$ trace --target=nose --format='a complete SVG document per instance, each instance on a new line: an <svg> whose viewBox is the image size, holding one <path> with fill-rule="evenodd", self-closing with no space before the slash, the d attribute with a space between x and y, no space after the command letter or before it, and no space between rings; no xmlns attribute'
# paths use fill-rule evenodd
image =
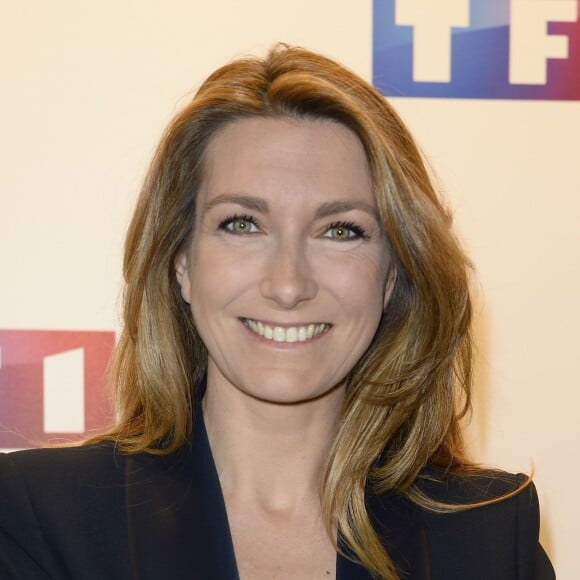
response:
<svg viewBox="0 0 580 580"><path fill-rule="evenodd" d="M260 289L262 296L275 302L281 309L292 309L302 302L312 299L316 296L318 288L307 255L306 249L299 244L287 242L277 245L273 252L268 257L263 277L260 284Z"/></svg>

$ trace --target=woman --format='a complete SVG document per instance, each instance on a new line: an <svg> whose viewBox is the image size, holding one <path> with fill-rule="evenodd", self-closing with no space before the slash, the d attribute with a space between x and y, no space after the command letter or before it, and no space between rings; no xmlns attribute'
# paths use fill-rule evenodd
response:
<svg viewBox="0 0 580 580"><path fill-rule="evenodd" d="M26 451L0 458L0 564L8 578L278 578L549 579L555 575L538 541L538 500L528 478L477 469L466 458L458 422L469 406L471 367L469 264L450 229L451 218L438 199L417 148L398 116L372 87L336 63L304 50L278 45L265 58L236 61L211 74L187 108L170 125L153 162L128 233L125 256L125 326L117 348L113 376L120 421L111 431L80 448Z"/></svg>

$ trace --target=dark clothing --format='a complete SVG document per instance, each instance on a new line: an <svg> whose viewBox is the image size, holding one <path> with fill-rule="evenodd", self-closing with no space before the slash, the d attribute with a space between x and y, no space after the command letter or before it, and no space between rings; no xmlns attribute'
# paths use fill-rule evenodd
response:
<svg viewBox="0 0 580 580"><path fill-rule="evenodd" d="M105 444L73 448L24 451L0 456L0 578L4 580L166 580L234 580L238 577L224 501L201 413L197 413L192 444L172 456L126 455ZM454 514L435 514L418 508L402 497L387 495L368 500L371 519L404 578L420 580L551 580L556 576L538 541L539 517L536 490L530 486L515 496L499 503ZM501 495L523 480L519 476L502 478L451 479L423 484L427 494L443 501L466 502ZM359 565L337 555L337 580L370 580L370 575Z"/></svg>

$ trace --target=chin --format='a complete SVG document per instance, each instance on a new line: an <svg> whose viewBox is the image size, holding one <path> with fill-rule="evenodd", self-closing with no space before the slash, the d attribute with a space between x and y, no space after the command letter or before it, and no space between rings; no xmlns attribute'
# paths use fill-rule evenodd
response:
<svg viewBox="0 0 580 580"><path fill-rule="evenodd" d="M330 385L310 384L305 380L290 380L287 374L280 377L271 377L265 381L260 381L259 385L254 382L246 388L241 389L248 395L258 400L274 404L287 405L297 405L321 399L333 392L337 390L340 386Z"/></svg>

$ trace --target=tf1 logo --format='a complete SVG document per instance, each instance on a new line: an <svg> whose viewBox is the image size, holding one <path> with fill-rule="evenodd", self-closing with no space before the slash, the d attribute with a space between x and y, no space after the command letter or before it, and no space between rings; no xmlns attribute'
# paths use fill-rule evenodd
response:
<svg viewBox="0 0 580 580"><path fill-rule="evenodd" d="M373 83L383 94L395 96L455 97L466 98L580 100L580 0L373 0Z"/></svg>
<svg viewBox="0 0 580 580"><path fill-rule="evenodd" d="M113 332L35 330L0 330L0 449L17 449L37 446L43 443L69 441L88 436L90 431L105 427L110 422L112 415L112 405L104 387L107 365L114 346L115 336Z"/></svg>

